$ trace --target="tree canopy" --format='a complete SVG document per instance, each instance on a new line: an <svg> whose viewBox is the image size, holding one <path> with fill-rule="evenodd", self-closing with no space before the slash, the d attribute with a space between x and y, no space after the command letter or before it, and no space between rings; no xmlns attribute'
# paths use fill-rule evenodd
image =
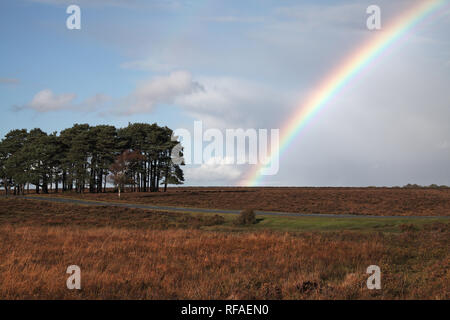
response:
<svg viewBox="0 0 450 320"><path fill-rule="evenodd" d="M55 132L48 134L38 128L28 131L24 129L18 129L9 131L0 143L0 186L4 186L6 193L23 194L26 186L34 186L36 193L62 190L67 191L83 192L87 190L92 193L106 192L107 182L112 182L120 190L127 186L133 191L142 192L157 192L162 184L165 192L168 184L182 184L184 180L183 172L179 165L174 164L171 159L171 151L178 142L172 140L172 130L167 127L161 127L156 124L134 123L124 128L116 128L110 125L103 125L91 126L87 124L75 124L70 128L61 131L59 135Z"/></svg>

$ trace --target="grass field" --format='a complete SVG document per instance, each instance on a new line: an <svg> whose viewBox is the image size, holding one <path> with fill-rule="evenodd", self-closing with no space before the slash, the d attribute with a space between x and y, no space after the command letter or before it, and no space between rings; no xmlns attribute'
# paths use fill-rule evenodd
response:
<svg viewBox="0 0 450 320"><path fill-rule="evenodd" d="M69 197L87 200L110 201L173 206L240 210L250 208L259 210L307 213L348 214L369 215L395 215L450 216L450 188L299 188L269 187L265 188L209 187L184 187L180 188L169 188L168 192L148 193L128 192L122 193L121 199L113 192L94 194L87 193L81 194L68 192L55 194L49 196Z"/></svg>
<svg viewBox="0 0 450 320"><path fill-rule="evenodd" d="M447 218L426 219L384 218L311 218L264 216L258 217L258 223L250 226L236 226L233 222L235 215L190 214L112 207L70 205L41 201L0 198L0 299L272 299L450 299L450 259L449 250L450 226ZM73 264L80 266L82 273L82 290L67 290L66 285L66 268ZM373 264L380 266L382 273L382 290L368 290L366 268Z"/></svg>

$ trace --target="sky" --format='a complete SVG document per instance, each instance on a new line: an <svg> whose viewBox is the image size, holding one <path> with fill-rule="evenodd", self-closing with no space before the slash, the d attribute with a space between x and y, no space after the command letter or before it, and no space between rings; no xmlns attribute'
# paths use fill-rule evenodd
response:
<svg viewBox="0 0 450 320"><path fill-rule="evenodd" d="M173 129L184 128L193 131L194 121L202 121L204 129L215 128L225 133L226 129L281 129L311 91L342 61L377 32L366 29L367 7L374 4L381 8L381 27L418 2L413 0L327 1L257 0L238 1L234 0L109 0L13 0L0 2L0 35L2 40L0 66L0 137L15 128L40 128L48 132L60 131L76 123L107 124L123 127L132 122L156 123ZM400 186L408 183L450 185L450 13L448 2L393 44L363 70L317 114L295 138L279 161L279 173L263 178L261 186ZM185 166L186 185L238 185L251 166L206 161L202 164ZM75 3L81 8L81 30L68 30L66 7Z"/></svg>

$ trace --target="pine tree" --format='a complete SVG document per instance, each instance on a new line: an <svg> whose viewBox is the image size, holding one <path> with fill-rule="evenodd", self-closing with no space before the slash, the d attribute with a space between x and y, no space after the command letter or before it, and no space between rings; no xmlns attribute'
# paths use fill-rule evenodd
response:
<svg viewBox="0 0 450 320"><path fill-rule="evenodd" d="M134 191L149 192L159 192L159 186L163 184L166 192L168 184L181 184L184 180L182 170L178 165L174 165L170 156L173 148L179 142L171 140L172 130L166 127L161 127L156 124L136 123L121 129L108 125L100 125L92 127L87 124L76 124L57 135L56 132L48 134L38 128L28 131L24 129L9 131L0 143L0 184L9 194L12 187L15 194L24 194L25 185L33 184L37 193L58 192L60 183L63 191L73 190L82 193L87 185L90 192L105 192L107 179L113 165L119 157L126 156L126 169L124 178Z"/></svg>

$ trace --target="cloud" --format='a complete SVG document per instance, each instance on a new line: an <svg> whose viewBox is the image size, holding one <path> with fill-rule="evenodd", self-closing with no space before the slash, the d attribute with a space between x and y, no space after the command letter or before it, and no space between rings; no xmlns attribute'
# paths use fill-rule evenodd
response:
<svg viewBox="0 0 450 320"><path fill-rule="evenodd" d="M281 17L280 21L286 21L287 19L291 19L296 22L304 28L310 29L320 27L320 28L343 27L359 28L366 25L360 22L365 22L366 16L365 14L367 5L363 3L352 3L333 5L315 3L313 4L307 4L279 7L275 9L275 13ZM326 23L324 26L324 20Z"/></svg>
<svg viewBox="0 0 450 320"><path fill-rule="evenodd" d="M94 95L78 103L76 101L77 97L76 93L66 93L58 94L49 89L38 92L29 103L21 106L13 106L16 111L30 109L42 113L62 110L83 111L100 111L103 116L106 112L121 116L128 116L136 114L146 114L155 112L156 107L162 105L171 105L179 107L184 113L198 120L202 120L205 127L224 128L277 128L283 115L293 103L293 95L286 90L277 90L268 85L253 81L230 77L202 77L194 78L189 71L175 71L163 76L158 76L142 82L129 94L125 97L113 100L101 94ZM98 110L106 106L110 109Z"/></svg>
<svg viewBox="0 0 450 320"><path fill-rule="evenodd" d="M20 80L15 78L0 78L0 84L4 84L9 85L19 84L20 82Z"/></svg>
<svg viewBox="0 0 450 320"><path fill-rule="evenodd" d="M185 110L190 115L205 122L211 126L223 128L251 127L260 128L271 127L275 124L279 123L281 113L287 109L294 101L293 95L286 90L276 89L262 83L230 77L199 77L199 81L204 89L190 94L181 96L176 99L175 103Z"/></svg>
<svg viewBox="0 0 450 320"><path fill-rule="evenodd" d="M74 102L77 97L76 93L69 93L55 94L51 89L44 89L36 94L30 102L21 106L14 106L12 110L18 111L26 109L31 109L41 113L64 110L90 111L101 105L109 99L106 95L98 94L88 98L80 103L76 103Z"/></svg>
<svg viewBox="0 0 450 320"><path fill-rule="evenodd" d="M275 177L287 184L322 186L327 185L339 186L390 185L403 185L411 181L426 185L433 183L448 184L449 178L448 172L450 127L448 126L450 93L446 88L449 73L441 72L441 60L431 60L420 51L409 50L400 55L393 55L379 60L376 65L370 66L341 92L328 102L293 141L286 154L280 158L280 175ZM292 167L297 167L300 174L296 177L292 176ZM412 43L407 49L415 49ZM271 181L272 177L268 177L266 181Z"/></svg>
<svg viewBox="0 0 450 320"><path fill-rule="evenodd" d="M162 77L157 77L141 84L125 99L120 104L124 110L114 110L114 112L124 115L153 112L155 107L159 104L172 104L179 107L192 117L203 121L206 126L220 128L236 128L240 127L271 128L279 124L280 116L283 110L287 111L288 107L292 106L295 100L294 95L287 90L275 89L268 85L253 81L230 77L198 77L194 80L191 74L185 71L178 71Z"/></svg>
<svg viewBox="0 0 450 320"><path fill-rule="evenodd" d="M57 5L61 6L74 4L85 7L89 6L90 7L107 7L105 6L114 7L137 8L149 8L147 7L159 8L174 9L179 8L181 4L179 1L171 0L30 0L28 1L39 3L53 5Z"/></svg>
<svg viewBox="0 0 450 320"><path fill-rule="evenodd" d="M449 141L442 141L438 143L437 146L438 149L450 149L450 145Z"/></svg>
<svg viewBox="0 0 450 320"><path fill-rule="evenodd" d="M146 71L165 72L170 71L176 69L176 66L169 64L157 62L154 59L148 58L147 59L141 60L128 61L121 64L121 68L125 69L134 70Z"/></svg>
<svg viewBox="0 0 450 320"><path fill-rule="evenodd" d="M119 100L112 112L117 115L123 115L142 114L154 112L157 105L168 104L177 106L190 116L198 120L202 120L206 126L218 128L230 128L247 127L266 128L270 125L278 124L280 112L294 103L293 95L286 90L277 90L268 85L253 81L230 77L201 77L194 78L188 71L176 71L164 76L155 77L138 85L134 91L126 97Z"/></svg>
<svg viewBox="0 0 450 320"><path fill-rule="evenodd" d="M169 104L174 102L177 97L190 94L194 92L203 90L202 86L197 82L193 81L191 74L185 71L175 71L166 76L157 77L142 83L127 97L123 99L116 107L113 112L117 114L126 115L146 113L152 112L155 106L159 104Z"/></svg>
<svg viewBox="0 0 450 320"><path fill-rule="evenodd" d="M89 97L80 103L75 105L74 107L79 110L82 111L98 111L98 109L102 107L105 103L111 101L111 99L109 96L99 93L98 93L94 95L90 97Z"/></svg>
<svg viewBox="0 0 450 320"><path fill-rule="evenodd" d="M35 110L39 112L45 112L69 108L76 97L76 94L71 93L67 93L58 95L54 94L50 89L46 89L37 93L32 100L28 105L28 107Z"/></svg>
<svg viewBox="0 0 450 320"><path fill-rule="evenodd" d="M242 173L236 165L232 165L234 159L225 158L221 159L215 158L210 158L207 162L199 166L195 167L188 167L184 168L186 180L193 184L198 183L206 182L210 183L213 181L236 181L241 177Z"/></svg>
<svg viewBox="0 0 450 320"><path fill-rule="evenodd" d="M99 43L114 47L125 59L121 69L152 71L163 75L140 83L113 103L107 112L120 113L127 120L133 120L129 115L156 112L156 117L172 126L185 126L193 119L203 120L204 127L227 128L276 128L294 114L305 100L300 97L316 88L350 54L375 35L366 28L366 7L374 2L365 0L357 3L346 1L328 4L307 2L277 9L271 6L290 5L293 1L271 2L256 12L244 5L238 13L224 5L203 11L180 11L180 16L162 16L158 19L147 19L144 15L124 16L126 23L106 14L91 21L96 27L86 29L84 34ZM449 9L441 14L435 13L410 30L359 73L308 122L280 159L280 175L265 178L267 183L290 185L401 185L412 181L419 184L449 183L448 169L450 132L449 83ZM382 27L387 26L391 19L413 5L410 0L379 0L377 4L382 8ZM209 164L197 170L200 177L221 176L220 172L234 167L223 165L213 170ZM169 118L163 108L155 110L157 106L173 105L177 107L177 119ZM259 24L243 23L244 16L264 14L264 21ZM67 109L76 104L76 98L65 104ZM109 3L121 3L126 6L125 1L116 0ZM189 71L173 72L182 68ZM142 59L150 52L152 57ZM55 93L52 100L59 101Z"/></svg>
<svg viewBox="0 0 450 320"><path fill-rule="evenodd" d="M276 21L276 23L288 21L299 23L304 29L312 30L313 29L320 29L320 31L333 28L340 28L341 30L348 31L348 29L367 31L366 24L366 20L369 15L366 11L369 5L377 5L381 8L382 25L384 25L401 12L414 5L411 0L398 0L394 2L389 0L379 0L375 3L369 0L361 1L347 1L335 4L316 2L282 6L275 9L275 14L281 18Z"/></svg>
<svg viewBox="0 0 450 320"><path fill-rule="evenodd" d="M257 23L264 22L264 18L262 17L249 17L229 16L211 16L213 17L207 17L202 19L205 21L215 22L222 23L234 23L232 22L241 23Z"/></svg>

